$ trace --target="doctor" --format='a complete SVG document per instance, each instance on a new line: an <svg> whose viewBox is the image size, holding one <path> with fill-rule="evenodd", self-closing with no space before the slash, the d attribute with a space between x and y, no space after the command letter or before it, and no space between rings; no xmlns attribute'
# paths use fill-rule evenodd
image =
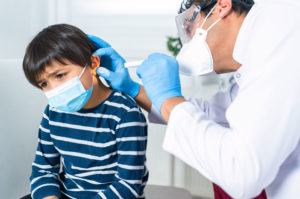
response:
<svg viewBox="0 0 300 199"><path fill-rule="evenodd" d="M142 107L148 111L150 120L155 122L166 121L168 125L163 145L164 149L173 154L196 169L213 182L221 187L234 198L251 198L257 196L262 190L266 188L267 197L273 199L300 199L300 193L300 80L300 66L299 59L300 37L300 5L299 0L256 0L253 6L251 0L191 0L183 3L181 11L185 11L176 20L181 38L184 45L176 60L166 55L155 53L150 55L137 70L137 74L142 80L144 87L131 80L127 70L123 67L125 60L105 42L98 38L89 36L98 47L103 47L96 52L101 58L101 63L103 67L98 70L98 74L107 79L114 88L130 94ZM179 76L179 71L188 75L201 75L213 72L219 73L234 72L236 82L226 93L218 93L209 101L182 97Z"/></svg>

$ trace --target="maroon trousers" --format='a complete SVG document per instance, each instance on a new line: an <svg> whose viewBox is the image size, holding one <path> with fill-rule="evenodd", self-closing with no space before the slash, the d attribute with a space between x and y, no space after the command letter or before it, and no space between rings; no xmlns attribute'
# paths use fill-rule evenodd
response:
<svg viewBox="0 0 300 199"><path fill-rule="evenodd" d="M224 191L218 186L215 184L213 184L214 194L215 199L232 199L232 197L231 197ZM265 190L263 190L261 194L254 198L252 199L267 199L267 196Z"/></svg>

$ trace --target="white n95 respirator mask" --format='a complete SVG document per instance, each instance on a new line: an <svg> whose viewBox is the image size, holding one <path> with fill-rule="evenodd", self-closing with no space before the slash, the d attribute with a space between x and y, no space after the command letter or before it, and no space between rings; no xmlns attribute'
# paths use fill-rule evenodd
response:
<svg viewBox="0 0 300 199"><path fill-rule="evenodd" d="M186 36L183 45L180 51L176 58L177 62L178 61L180 73L189 76L202 76L207 75L214 74L213 65L214 67L212 54L206 41L207 34L210 29L219 22L223 18L221 18L216 21L206 30L203 29L203 25L204 25L208 17L209 17L216 6L215 5L207 15L200 27L196 29L194 36L190 40L186 41Z"/></svg>

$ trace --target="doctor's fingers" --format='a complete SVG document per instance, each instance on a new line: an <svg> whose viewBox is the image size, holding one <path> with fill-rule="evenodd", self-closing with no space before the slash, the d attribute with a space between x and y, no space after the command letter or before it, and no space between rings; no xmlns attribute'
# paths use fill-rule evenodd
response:
<svg viewBox="0 0 300 199"><path fill-rule="evenodd" d="M159 74L170 75L177 71L178 73L178 64L176 60L174 58L164 54L160 53L151 53L153 54L149 55L147 59L138 67L136 72L138 77L141 79L144 79L153 76L158 76L158 71L159 73Z"/></svg>
<svg viewBox="0 0 300 199"><path fill-rule="evenodd" d="M171 56L166 55L162 53L153 53L149 55L148 58L150 60L163 59L167 59Z"/></svg>
<svg viewBox="0 0 300 199"><path fill-rule="evenodd" d="M118 59L123 59L113 48L109 47L107 48L101 48L95 51L93 54L95 54L99 56L101 59L101 56L109 57L113 60Z"/></svg>
<svg viewBox="0 0 300 199"><path fill-rule="evenodd" d="M91 34L86 34L86 36L90 39L93 44L97 49L100 48L104 48L111 47L111 45L107 43L107 42L96 36L90 35Z"/></svg>
<svg viewBox="0 0 300 199"><path fill-rule="evenodd" d="M98 67L96 71L98 75L104 78L105 80L110 81L111 81L111 78L113 74L113 72L104 67Z"/></svg>
<svg viewBox="0 0 300 199"><path fill-rule="evenodd" d="M112 69L114 71L119 69L120 68L124 67L125 60L124 59L124 58L119 55L113 48L109 47L110 48L102 48L97 50L92 54L95 54L99 56L100 58L101 67L103 63L104 64L101 60L102 58L109 59L110 59L110 66L103 65L104 67L108 67Z"/></svg>
<svg viewBox="0 0 300 199"><path fill-rule="evenodd" d="M144 72L145 71L151 71L156 72L161 68L161 64L162 65L168 64L167 63L168 56L160 53L153 53L149 55L147 59L145 59L142 63L137 69L137 73L138 75Z"/></svg>
<svg viewBox="0 0 300 199"><path fill-rule="evenodd" d="M140 66L136 69L136 73L139 78L142 79L146 76L148 76L155 75L158 71L159 73L159 64L156 59L153 59L149 58L151 59L147 58L149 59L144 60Z"/></svg>

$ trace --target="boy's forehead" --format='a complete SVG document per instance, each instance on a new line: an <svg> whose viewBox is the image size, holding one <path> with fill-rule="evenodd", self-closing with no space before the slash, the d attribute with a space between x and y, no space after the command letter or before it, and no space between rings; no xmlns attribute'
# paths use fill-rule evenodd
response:
<svg viewBox="0 0 300 199"><path fill-rule="evenodd" d="M52 72L68 68L71 66L69 64L65 65L58 62L53 62L49 65L45 66L44 70L41 74L41 75L44 74L51 74Z"/></svg>
<svg viewBox="0 0 300 199"><path fill-rule="evenodd" d="M67 62L64 64L57 61L52 61L50 65L46 65L44 69L39 75L39 79L43 79L52 74L60 71L70 69L74 67L74 65L70 63L67 63Z"/></svg>

